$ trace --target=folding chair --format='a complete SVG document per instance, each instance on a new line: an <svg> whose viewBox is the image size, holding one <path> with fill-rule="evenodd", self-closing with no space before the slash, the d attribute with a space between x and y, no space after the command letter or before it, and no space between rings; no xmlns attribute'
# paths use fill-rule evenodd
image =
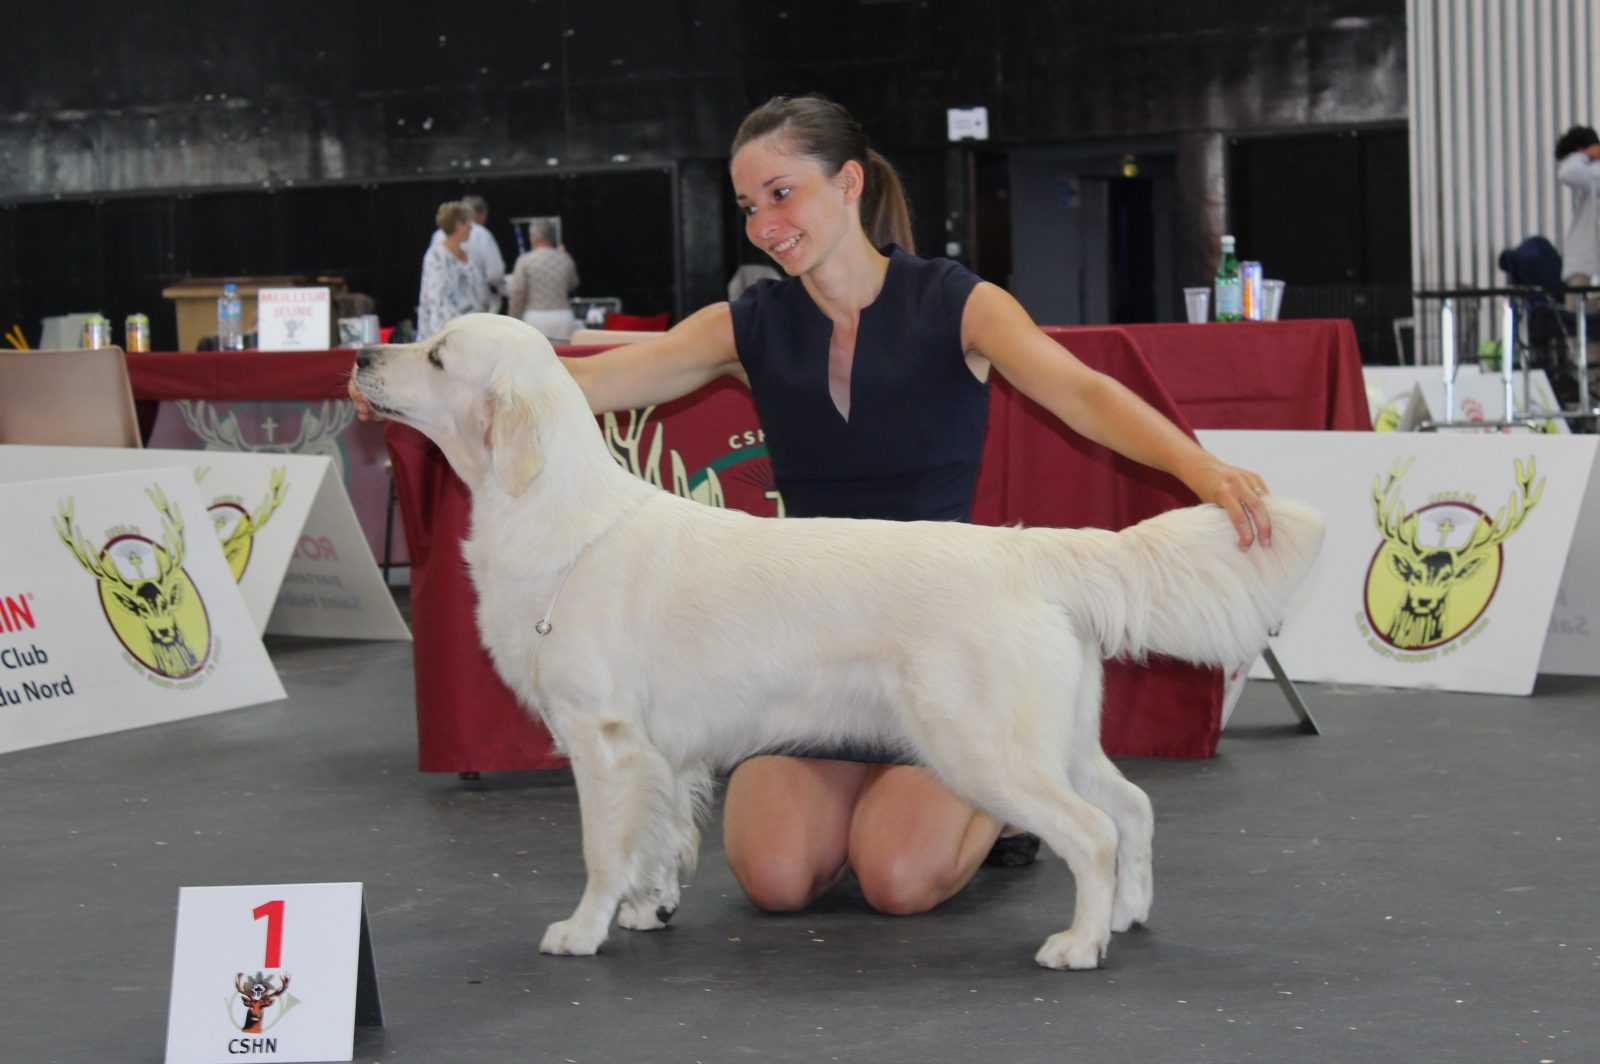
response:
<svg viewBox="0 0 1600 1064"><path fill-rule="evenodd" d="M125 354L119 347L97 349L0 351L0 443L77 446L142 447Z"/></svg>

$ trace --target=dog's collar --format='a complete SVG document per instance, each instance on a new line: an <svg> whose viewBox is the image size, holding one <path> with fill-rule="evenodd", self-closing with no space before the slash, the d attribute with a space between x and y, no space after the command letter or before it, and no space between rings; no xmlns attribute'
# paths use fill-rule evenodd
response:
<svg viewBox="0 0 1600 1064"><path fill-rule="evenodd" d="M647 495L640 501L625 511L599 535L583 546L569 564L554 593L548 607L540 621L535 624L534 630L541 637L550 634L553 629L551 619L561 592L577 567L585 553L608 536L631 517L654 497L653 493Z"/></svg>

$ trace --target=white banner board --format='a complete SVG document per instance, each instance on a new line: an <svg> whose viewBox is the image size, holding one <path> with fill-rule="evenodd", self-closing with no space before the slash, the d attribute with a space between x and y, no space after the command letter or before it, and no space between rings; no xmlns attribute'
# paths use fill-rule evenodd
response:
<svg viewBox="0 0 1600 1064"><path fill-rule="evenodd" d="M1577 530L1565 564L1539 668L1540 673L1600 676L1600 459L1591 466L1590 479L1578 520Z"/></svg>
<svg viewBox="0 0 1600 1064"><path fill-rule="evenodd" d="M0 642L0 753L185 718L284 698L284 692L227 563L188 467L144 469L100 476L0 484Z"/></svg>
<svg viewBox="0 0 1600 1064"><path fill-rule="evenodd" d="M1363 367L1363 374L1373 426L1378 431L1404 431L1414 427L1413 422L1424 419L1445 420L1445 391L1441 366L1414 367ZM1455 380L1455 409L1449 420L1466 421L1496 421L1504 419L1503 379L1497 374L1484 373L1473 365L1459 366ZM1524 376L1520 371L1513 376L1514 405L1536 411L1555 411L1561 409L1548 378L1542 369L1528 373L1531 406L1525 400ZM1552 418L1538 422L1538 431L1551 434L1569 434L1570 428L1565 420ZM1421 410L1413 409L1413 394L1420 390ZM1508 433L1526 433L1528 428L1486 430Z"/></svg>
<svg viewBox="0 0 1600 1064"><path fill-rule="evenodd" d="M382 1024L360 882L247 886L183 887L179 896L165 1062L169 1064L216 1064L245 1057L288 1062L351 1061L355 1023Z"/></svg>
<svg viewBox="0 0 1600 1064"><path fill-rule="evenodd" d="M1591 473L1597 440L1591 436L1202 431L1199 441L1223 460L1263 474L1274 493L1302 500L1322 511L1329 525L1322 556L1301 594L1300 605L1273 645L1291 679L1511 694L1531 693L1562 572Z"/></svg>
<svg viewBox="0 0 1600 1064"><path fill-rule="evenodd" d="M0 480L28 480L182 464L191 470L224 553L260 632L312 637L407 640L410 634L370 553L342 485L328 458L284 453L21 446L0 446Z"/></svg>

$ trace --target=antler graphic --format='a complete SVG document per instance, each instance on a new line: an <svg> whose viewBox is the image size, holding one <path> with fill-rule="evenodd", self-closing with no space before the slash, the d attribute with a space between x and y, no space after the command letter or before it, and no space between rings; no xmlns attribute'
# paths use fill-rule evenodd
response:
<svg viewBox="0 0 1600 1064"><path fill-rule="evenodd" d="M1398 489L1399 481L1406 475L1415 458L1398 459L1387 476L1375 478L1372 493L1372 498L1379 530L1390 543L1414 553L1421 553L1422 548L1417 539L1417 516L1406 517L1406 510Z"/></svg>
<svg viewBox="0 0 1600 1064"><path fill-rule="evenodd" d="M355 419L354 404L345 400L323 400L319 414L314 414L308 407L303 413L298 436L286 446L285 451L296 453L316 449L328 441L337 438Z"/></svg>
<svg viewBox="0 0 1600 1064"><path fill-rule="evenodd" d="M184 527L181 516L159 486L153 486L145 492L161 516L162 528L162 546L159 552L157 582L165 587L170 576L181 568L185 550Z"/></svg>
<svg viewBox="0 0 1600 1064"><path fill-rule="evenodd" d="M1468 544L1459 552L1463 556L1487 550L1499 545L1520 526L1542 497L1545 482L1542 478L1535 489L1532 484L1535 473L1535 460L1531 455L1525 468L1521 459L1515 460L1516 475L1520 492L1513 490L1507 504L1498 511L1491 524L1477 523Z"/></svg>
<svg viewBox="0 0 1600 1064"><path fill-rule="evenodd" d="M230 411L225 418L219 418L215 409L206 401L180 400L178 404L179 411L191 431L205 442L223 449L245 451L252 450L244 441L235 415Z"/></svg>
<svg viewBox="0 0 1600 1064"><path fill-rule="evenodd" d="M130 593L135 586L121 574L114 561L109 559L103 564L96 553L88 544L74 524L73 501L69 499L60 504L60 511L53 522L60 538L85 569L99 580L109 582Z"/></svg>

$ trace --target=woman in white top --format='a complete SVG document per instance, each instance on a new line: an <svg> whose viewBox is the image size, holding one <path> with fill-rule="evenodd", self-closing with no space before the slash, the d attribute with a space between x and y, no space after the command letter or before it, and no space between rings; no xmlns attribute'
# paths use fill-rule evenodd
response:
<svg viewBox="0 0 1600 1064"><path fill-rule="evenodd" d="M445 236L443 240L431 246L424 255L417 316L417 340L425 339L435 334L454 317L488 309L489 301L484 278L471 264L464 245L472 230L473 216L470 207L462 202L445 202L437 210L436 223Z"/></svg>
<svg viewBox="0 0 1600 1064"><path fill-rule="evenodd" d="M1558 182L1574 190L1574 212L1563 242L1563 278L1569 285L1586 286L1595 278L1600 278L1600 194L1600 137L1592 127L1574 126L1561 136L1556 147Z"/></svg>

